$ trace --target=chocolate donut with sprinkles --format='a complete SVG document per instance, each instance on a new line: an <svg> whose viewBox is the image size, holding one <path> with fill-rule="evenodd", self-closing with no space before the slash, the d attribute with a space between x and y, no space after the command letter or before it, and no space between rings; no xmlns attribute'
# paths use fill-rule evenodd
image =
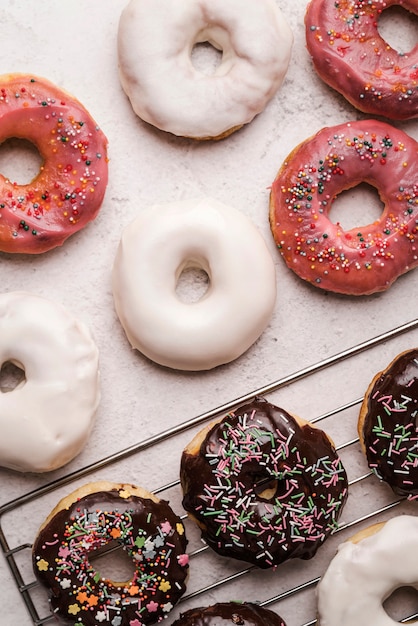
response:
<svg viewBox="0 0 418 626"><path fill-rule="evenodd" d="M303 142L292 151L281 167L271 188L270 201L270 225L275 242L285 262L299 277L324 290L350 295L365 295L386 290L399 276L416 267L418 263L418 143L406 133L382 122L371 120L349 122L320 130L317 134ZM334 199L343 191L354 187L363 182L376 188L384 206L381 216L373 223L346 230L340 224L331 222L330 215Z"/></svg>
<svg viewBox="0 0 418 626"><path fill-rule="evenodd" d="M60 501L43 524L33 545L33 566L36 577L49 591L52 611L66 624L81 626L141 626L161 621L169 612L184 592L188 571L188 557L185 551L187 543L182 522L173 512L168 503L136 486L102 481L85 485ZM133 575L129 581L116 582L102 576L92 563L93 557L114 544L121 546L132 561Z"/></svg>
<svg viewBox="0 0 418 626"><path fill-rule="evenodd" d="M403 352L394 358L384 370L376 374L369 385L364 397L359 413L358 430L361 447L366 456L370 468L378 478L388 484L395 493L414 499L418 496L418 431L417 427L418 407L418 349L414 348Z"/></svg>
<svg viewBox="0 0 418 626"><path fill-rule="evenodd" d="M0 251L11 253L40 254L63 244L69 237L83 228L97 216L105 194L108 178L107 139L83 105L68 93L43 78L22 74L0 75L0 143L10 138L26 139L37 148L43 161L38 173L29 184L18 184L0 174Z"/></svg>
<svg viewBox="0 0 418 626"><path fill-rule="evenodd" d="M225 602L221 602L211 606L195 608L189 610L181 614L179 618L171 626L229 626L233 625L238 626L287 626L279 615L268 609L253 603Z"/></svg>
<svg viewBox="0 0 418 626"><path fill-rule="evenodd" d="M378 25L380 16L384 10L395 5L400 5L406 10L418 16L418 4L416 0L311 0L308 5L305 17L307 47L317 72L323 81L340 93L356 108L371 115L381 115L394 120L404 120L418 117L418 44L410 51L404 53L394 49L379 33Z"/></svg>
<svg viewBox="0 0 418 626"><path fill-rule="evenodd" d="M184 495L183 506L197 523L207 544L220 554L252 563L263 569L272 568L291 558L309 559L337 526L337 522L347 496L347 476L341 461L329 437L320 429L261 398L256 398L202 430L184 450L181 461L180 478Z"/></svg>

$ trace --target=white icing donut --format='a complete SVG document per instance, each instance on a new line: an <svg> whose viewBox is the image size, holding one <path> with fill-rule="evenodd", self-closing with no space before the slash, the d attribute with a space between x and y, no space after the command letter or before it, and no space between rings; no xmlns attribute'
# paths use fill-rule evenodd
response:
<svg viewBox="0 0 418 626"><path fill-rule="evenodd" d="M113 290L116 310L131 345L152 360L162 365L181 370L206 370L234 360L250 347L266 327L272 314L276 298L275 267L264 240L250 220L239 211L208 198L152 206L144 211L124 230L113 267ZM190 266L207 272L210 283L205 295L196 302L190 303L180 300L175 289L183 270Z"/></svg>
<svg viewBox="0 0 418 626"><path fill-rule="evenodd" d="M418 588L418 561L416 557L418 550L418 517L405 515L396 517L383 524L370 529L371 534L363 531L357 542L356 537L340 545L336 554L317 588L319 624L323 626L394 626L400 624L388 615L383 607L383 602L398 588L406 586Z"/></svg>
<svg viewBox="0 0 418 626"><path fill-rule="evenodd" d="M118 34L118 48L120 80L136 114L148 123L176 135L199 139L220 138L249 122L262 111L280 86L288 68L293 40L292 32L273 0L170 0L131 0L121 15ZM222 51L222 61L213 74L208 76L194 68L191 57L194 44L208 42Z"/></svg>
<svg viewBox="0 0 418 626"><path fill-rule="evenodd" d="M42 297L24 292L11 292L0 295L0 364L12 363L24 371L25 378L13 390L0 393L0 466L24 472L43 472L53 470L67 463L80 452L90 432L93 417L100 399L98 362L98 349L85 325L76 320L61 306Z"/></svg>

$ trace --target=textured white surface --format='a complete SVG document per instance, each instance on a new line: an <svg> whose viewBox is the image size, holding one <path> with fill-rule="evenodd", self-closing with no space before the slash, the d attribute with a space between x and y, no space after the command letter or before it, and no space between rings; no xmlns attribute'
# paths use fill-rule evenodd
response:
<svg viewBox="0 0 418 626"><path fill-rule="evenodd" d="M334 296L309 287L288 271L275 249L268 225L268 188L283 160L296 144L323 127L363 117L316 77L305 48L303 18L307 0L281 0L280 5L293 30L295 41L288 73L280 91L258 117L245 128L220 143L199 143L176 138L149 127L135 116L118 80L116 46L117 24L124 3L113 0L2 0L0 7L1 38L0 73L27 72L44 76L75 95L88 109L109 138L109 187L98 219L59 249L36 258L0 255L2 290L25 289L62 303L90 327L100 350L102 398L91 438L83 452L67 467L48 476L27 476L0 469L0 505L65 474L254 389L320 360L417 316L418 271L401 277L386 294L358 299ZM152 204L208 195L242 210L252 219L262 233L276 261L278 298L271 324L256 343L237 361L209 372L189 375L160 367L131 350L113 308L110 273L121 231L141 210ZM418 332L413 332L301 383L279 391L272 400L308 420L362 394L374 373L385 366L398 352L418 343ZM182 442L176 439L157 455L151 451L102 472L98 478L137 483L151 490L177 477ZM266 599L280 590L292 572L297 580L303 570L318 574L335 548L335 541L311 562L292 565L283 577L280 572L262 574L258 588L242 588L242 598ZM371 220L379 211L379 200L367 190L358 189L343 195L332 214L348 227ZM1 624L32 624L2 556L0 560ZM62 493L51 495L47 501L37 501L13 523L13 535L18 529L24 541L31 541L38 526ZM373 481L357 491L363 496L349 499L350 519L367 509L372 499L379 503L386 492ZM13 178L15 169L30 168L32 159L9 147L0 149L0 169ZM304 596L299 601L280 610L289 626L297 626L313 617L311 608L306 618ZM355 436L355 410L349 419L335 420L331 434L337 444ZM225 576L230 565L208 555L208 569L192 573L191 584L196 589L216 567ZM357 476L367 471L357 448L353 459L345 460ZM409 32L403 16L396 14L391 23L391 34ZM418 140L418 121L398 125ZM172 501L178 510L180 498L176 490ZM353 198L353 210L347 208Z"/></svg>

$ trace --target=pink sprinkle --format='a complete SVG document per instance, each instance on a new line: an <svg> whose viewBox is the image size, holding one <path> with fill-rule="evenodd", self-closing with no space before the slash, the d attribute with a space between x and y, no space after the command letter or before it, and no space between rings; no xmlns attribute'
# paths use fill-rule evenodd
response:
<svg viewBox="0 0 418 626"><path fill-rule="evenodd" d="M177 557L179 562L180 566L184 566L188 565L189 561L189 556L186 554L182 554Z"/></svg>
<svg viewBox="0 0 418 626"><path fill-rule="evenodd" d="M68 547L62 546L61 546L58 551L58 556L65 558L70 554L70 551Z"/></svg>
<svg viewBox="0 0 418 626"><path fill-rule="evenodd" d="M170 522L166 521L161 524L161 529L165 534L169 534L172 529Z"/></svg>

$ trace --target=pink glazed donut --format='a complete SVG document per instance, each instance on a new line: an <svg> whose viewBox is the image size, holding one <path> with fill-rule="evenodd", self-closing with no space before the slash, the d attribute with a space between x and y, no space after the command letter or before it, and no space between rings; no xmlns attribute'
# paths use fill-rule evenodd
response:
<svg viewBox="0 0 418 626"><path fill-rule="evenodd" d="M25 139L37 146L43 162L39 172L29 184L18 184L0 175L0 251L12 253L38 254L62 245L67 238L81 229L96 217L103 200L108 178L107 149L107 139L86 110L77 100L45 79L21 74L11 74L0 77L0 143L11 137Z"/></svg>
<svg viewBox="0 0 418 626"><path fill-rule="evenodd" d="M374 115L381 115L394 120L410 119L418 116L418 44L406 55L392 48L380 35L378 29L378 21L382 12L390 6L400 5L414 14L418 15L418 4L416 0L310 0L305 17L307 46L317 72L324 82L339 92L352 104L361 111Z"/></svg>
<svg viewBox="0 0 418 626"><path fill-rule="evenodd" d="M276 244L287 265L301 278L322 289L349 295L364 295L386 290L400 275L418 266L418 143L404 132L382 122L371 120L355 121L324 129L295 148L284 162L271 188L270 205L270 225ZM354 187L364 181L376 188L384 205L380 218L373 223L346 230L338 223L334 223L328 218L335 197L344 190Z"/></svg>

